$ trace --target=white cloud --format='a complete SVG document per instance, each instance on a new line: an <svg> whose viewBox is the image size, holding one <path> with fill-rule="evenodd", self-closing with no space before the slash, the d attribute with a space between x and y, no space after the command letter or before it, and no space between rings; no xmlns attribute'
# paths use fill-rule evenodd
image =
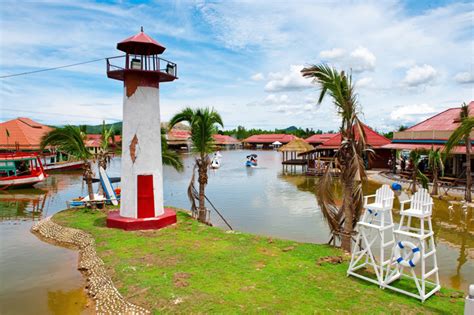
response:
<svg viewBox="0 0 474 315"><path fill-rule="evenodd" d="M413 123L418 122L429 117L438 112L438 110L427 104L415 104L411 105L402 106L398 107L391 112L390 115L391 120L397 121L405 123Z"/></svg>
<svg viewBox="0 0 474 315"><path fill-rule="evenodd" d="M280 72L274 73L270 73L268 76L270 79L265 86L265 91L270 92L290 91L306 89L312 86L310 79L305 78L301 75L302 65L291 65L288 73L284 73Z"/></svg>
<svg viewBox="0 0 474 315"><path fill-rule="evenodd" d="M269 94L262 100L264 101L254 101L247 104L249 106L273 106L273 107L281 105L288 105L290 102L288 95L284 94L279 95L275 94Z"/></svg>
<svg viewBox="0 0 474 315"><path fill-rule="evenodd" d="M459 72L461 73L457 73L454 78L456 82L463 84L467 84L474 83L474 73L470 72Z"/></svg>
<svg viewBox="0 0 474 315"><path fill-rule="evenodd" d="M355 86L358 88L364 88L371 87L372 85L373 80L372 77L364 77L356 81Z"/></svg>
<svg viewBox="0 0 474 315"><path fill-rule="evenodd" d="M371 51L364 47L360 46L358 48L351 52L349 62L353 71L355 72L372 71L375 69L376 59L375 55Z"/></svg>
<svg viewBox="0 0 474 315"><path fill-rule="evenodd" d="M436 78L437 72L431 65L425 64L421 66L416 65L408 69L402 83L410 87L413 87L430 83Z"/></svg>
<svg viewBox="0 0 474 315"><path fill-rule="evenodd" d="M255 81L259 81L264 80L264 76L263 73L258 72L260 73L255 73L255 74L251 76L251 79Z"/></svg>
<svg viewBox="0 0 474 315"><path fill-rule="evenodd" d="M344 56L346 51L340 48L334 48L329 50L324 50L319 53L320 58L321 58L324 60L336 60Z"/></svg>

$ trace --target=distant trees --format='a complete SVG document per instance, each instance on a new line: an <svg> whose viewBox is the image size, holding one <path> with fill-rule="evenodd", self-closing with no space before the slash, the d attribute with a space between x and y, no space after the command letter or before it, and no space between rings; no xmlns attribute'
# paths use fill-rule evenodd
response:
<svg viewBox="0 0 474 315"><path fill-rule="evenodd" d="M315 131L313 128L304 128L292 126L284 129L278 129L278 128L271 130L256 128L247 129L243 126L237 126L239 127L229 130L223 131L219 131L219 134L227 135L235 137L237 139L241 140L257 134L275 134L273 133L282 134L289 134L294 135L300 138L306 138L311 136L315 134L320 134L325 133L319 129ZM331 131L327 133L335 133Z"/></svg>

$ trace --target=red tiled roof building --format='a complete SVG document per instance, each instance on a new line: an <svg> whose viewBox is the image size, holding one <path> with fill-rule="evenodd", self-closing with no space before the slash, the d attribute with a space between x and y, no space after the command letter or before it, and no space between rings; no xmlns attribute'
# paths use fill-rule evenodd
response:
<svg viewBox="0 0 474 315"><path fill-rule="evenodd" d="M314 146L317 146L323 143L331 138L335 136L335 134L333 133L325 133L321 134L316 134L309 137L305 139L306 142Z"/></svg>
<svg viewBox="0 0 474 315"><path fill-rule="evenodd" d="M53 129L46 125L39 123L28 118L21 117L0 123L0 150L11 150L34 151L39 150L42 137Z"/></svg>
<svg viewBox="0 0 474 315"><path fill-rule="evenodd" d="M273 143L278 141L282 144L286 144L293 140L297 138L297 137L293 135L283 134L261 134L257 135L254 135L247 138L242 141L242 143L246 146L253 146L262 145L263 147L267 147L269 146Z"/></svg>

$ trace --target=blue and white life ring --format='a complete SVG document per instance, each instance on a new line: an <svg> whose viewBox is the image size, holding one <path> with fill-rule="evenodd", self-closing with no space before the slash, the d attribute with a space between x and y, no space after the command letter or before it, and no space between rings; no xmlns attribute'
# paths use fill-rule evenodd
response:
<svg viewBox="0 0 474 315"><path fill-rule="evenodd" d="M374 210L370 209L367 209L369 213L370 214L374 216L377 216L378 214L378 212Z"/></svg>
<svg viewBox="0 0 474 315"><path fill-rule="evenodd" d="M396 260L397 263L405 267L411 267L411 268L415 267L419 260L420 260L421 254L420 250L417 246L412 243L408 241L401 241L396 244L394 251L395 253L395 257L399 257ZM401 250L405 248L406 247L410 248L413 254L412 258L408 260L404 259L401 253Z"/></svg>

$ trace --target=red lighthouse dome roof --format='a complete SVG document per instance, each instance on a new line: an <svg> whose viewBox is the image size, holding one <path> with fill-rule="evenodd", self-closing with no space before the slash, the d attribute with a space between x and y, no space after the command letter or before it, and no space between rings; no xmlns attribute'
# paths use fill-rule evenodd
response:
<svg viewBox="0 0 474 315"><path fill-rule="evenodd" d="M146 55L150 55L159 54L163 53L166 48L149 36L143 32L143 27L141 32L122 41L117 44L117 49L129 54Z"/></svg>

